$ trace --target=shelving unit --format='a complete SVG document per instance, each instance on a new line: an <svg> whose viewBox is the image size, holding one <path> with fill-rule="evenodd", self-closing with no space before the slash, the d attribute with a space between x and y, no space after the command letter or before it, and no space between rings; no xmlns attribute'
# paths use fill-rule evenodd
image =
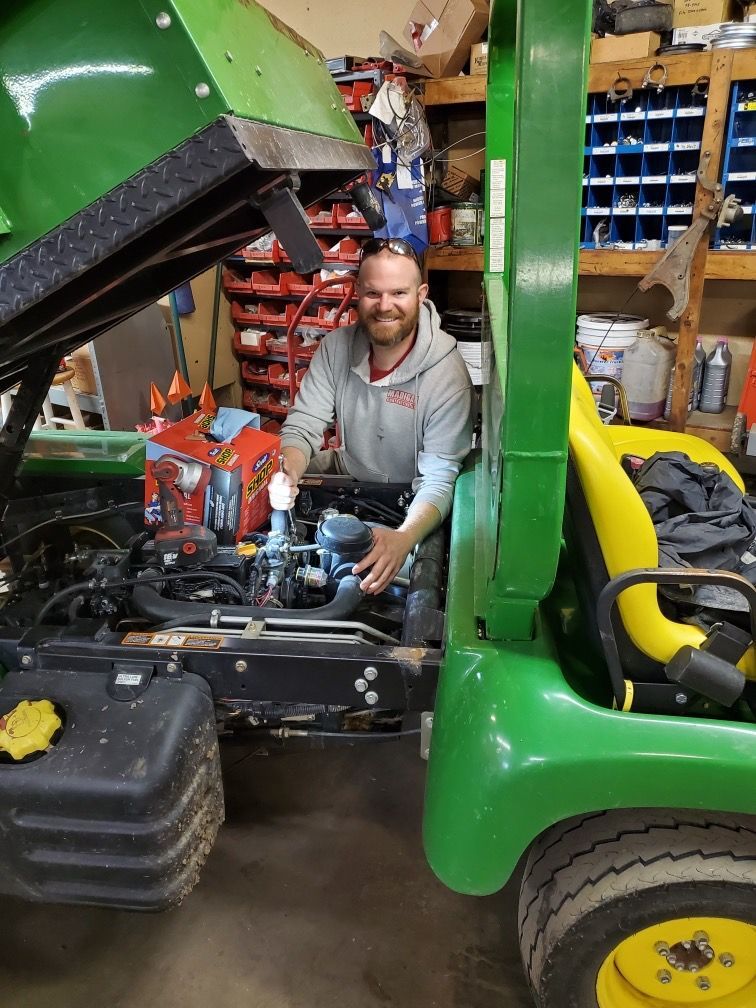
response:
<svg viewBox="0 0 756 1008"><path fill-rule="evenodd" d="M581 248L596 248L595 231L605 228L605 241L620 242L627 249L645 248L651 242L656 248L665 247L671 237L669 229L688 227L692 216L698 162L700 155L706 99L690 85L641 92L625 102L614 102L605 94L590 95L587 115L581 234Z"/></svg>
<svg viewBox="0 0 756 1008"><path fill-rule="evenodd" d="M289 405L287 330L300 304L319 279L319 274L300 275L293 271L291 260L275 239L268 251L252 247L227 260L223 278L224 291L229 301L234 330L233 347L239 360L244 406L276 423L286 418ZM356 212L343 193L338 193L307 209L312 228L323 248L326 268L355 268L359 260L360 240L371 233L362 215ZM338 326L356 322L356 308L348 307L345 315L335 318L345 291L340 284L318 295L298 325L295 350L297 365L296 383L299 387L321 336Z"/></svg>
<svg viewBox="0 0 756 1008"><path fill-rule="evenodd" d="M666 245L670 222L687 226L711 196L695 179L702 150L709 152L708 175L723 179L726 193L747 194L737 189L739 182L756 189L756 151L749 138L756 136L756 114L742 107L756 80L756 49L738 51L726 50L660 59L667 69L667 86L661 94L641 91L643 76L656 59L652 57L619 63L593 65L589 69L586 147L587 166L578 269L583 285L598 277L642 277L663 254L662 250L646 251L648 240ZM700 242L693 259L689 303L679 322L678 349L670 421L657 424L694 433L724 449L728 448L734 410L728 407L722 414L687 414L693 352L699 332L706 283L714 281L756 281L752 199L746 199L748 240L730 249L719 231ZM593 248L591 219L600 219L601 212L610 218L610 240L623 242L620 248ZM619 76L628 78L634 97L617 109L606 108L607 91ZM708 98L698 106L692 100L692 85L703 76L709 77ZM637 192L635 208L618 208L616 195L625 192ZM595 198L603 184L613 194L602 203ZM620 145L627 135L643 140L642 144ZM601 160L614 161L614 168L597 171ZM685 214L671 208L685 202ZM619 143L607 150L606 137ZM661 207L643 207L645 203L661 202ZM746 125L753 114L753 130ZM642 137L631 131L643 128ZM681 202L677 192L686 192Z"/></svg>

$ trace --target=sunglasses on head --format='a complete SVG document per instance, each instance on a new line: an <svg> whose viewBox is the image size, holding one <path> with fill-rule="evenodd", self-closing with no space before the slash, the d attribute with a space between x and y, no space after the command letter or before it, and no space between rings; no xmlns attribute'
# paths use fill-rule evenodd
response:
<svg viewBox="0 0 756 1008"><path fill-rule="evenodd" d="M361 250L360 263L367 257L378 254L385 249L387 249L394 254L411 258L420 267L419 259L415 250L411 244L403 239L399 238L372 238L364 243Z"/></svg>

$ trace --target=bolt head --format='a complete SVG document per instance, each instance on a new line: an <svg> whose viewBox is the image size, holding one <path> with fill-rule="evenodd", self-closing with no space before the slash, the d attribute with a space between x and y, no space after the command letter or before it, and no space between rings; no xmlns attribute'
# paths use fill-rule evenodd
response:
<svg viewBox="0 0 756 1008"><path fill-rule="evenodd" d="M668 944L664 942L657 942L654 947L656 953L666 958L669 955L670 951Z"/></svg>
<svg viewBox="0 0 756 1008"><path fill-rule="evenodd" d="M365 693L365 700L367 704L372 705L376 704L378 701L378 694L374 691L369 691Z"/></svg>
<svg viewBox="0 0 756 1008"><path fill-rule="evenodd" d="M166 668L169 673L174 673L178 671L179 667L178 663L174 662L167 662Z"/></svg>
<svg viewBox="0 0 756 1008"><path fill-rule="evenodd" d="M657 980L662 984L668 984L672 981L672 976L668 970L662 969L657 972Z"/></svg>
<svg viewBox="0 0 756 1008"><path fill-rule="evenodd" d="M260 66L256 64L255 68L255 72L257 76L262 76L262 70Z"/></svg>
<svg viewBox="0 0 756 1008"><path fill-rule="evenodd" d="M208 84L204 82L199 82L195 87L195 94L198 98L203 99L209 97L210 93L210 88Z"/></svg>
<svg viewBox="0 0 756 1008"><path fill-rule="evenodd" d="M688 697L684 692L679 692L675 694L675 702L680 705L687 703ZM683 942L683 947L689 950L691 943L689 942Z"/></svg>
<svg viewBox="0 0 756 1008"><path fill-rule="evenodd" d="M235 664L235 670L240 673L247 671L247 662L244 660L238 660Z"/></svg>
<svg viewBox="0 0 756 1008"><path fill-rule="evenodd" d="M378 674L378 670L373 666L369 666L364 669L364 673L363 673L365 680L372 681L376 679Z"/></svg>
<svg viewBox="0 0 756 1008"><path fill-rule="evenodd" d="M354 686L355 690L359 693L364 693L367 689L367 681L363 678L359 678L355 680Z"/></svg>
<svg viewBox="0 0 756 1008"><path fill-rule="evenodd" d="M673 966L677 964L677 959L676 955L672 953L668 953L667 958L668 963Z"/></svg>
<svg viewBox="0 0 756 1008"><path fill-rule="evenodd" d="M168 29L171 25L171 19L170 15L166 12L160 12L156 17L155 22L158 28L162 30Z"/></svg>
<svg viewBox="0 0 756 1008"><path fill-rule="evenodd" d="M711 983L709 979L704 976L700 976L696 981L696 985L700 990L705 991L711 989Z"/></svg>
<svg viewBox="0 0 756 1008"><path fill-rule="evenodd" d="M32 664L32 656L28 654L24 654L21 658L21 665L28 666Z"/></svg>
<svg viewBox="0 0 756 1008"><path fill-rule="evenodd" d="M728 968L732 967L734 965L735 961L734 957L730 954L725 952L719 956L719 961L723 967Z"/></svg>
<svg viewBox="0 0 756 1008"><path fill-rule="evenodd" d="M226 59L229 63L234 61L233 60L233 56L231 52L227 50L223 53Z"/></svg>

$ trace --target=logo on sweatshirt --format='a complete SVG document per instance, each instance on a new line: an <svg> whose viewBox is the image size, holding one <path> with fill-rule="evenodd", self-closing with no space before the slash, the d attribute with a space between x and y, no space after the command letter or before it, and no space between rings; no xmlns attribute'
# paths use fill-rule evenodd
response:
<svg viewBox="0 0 756 1008"><path fill-rule="evenodd" d="M386 403L394 403L414 410L416 407L416 396L410 392L397 389L393 389L387 392L386 399Z"/></svg>

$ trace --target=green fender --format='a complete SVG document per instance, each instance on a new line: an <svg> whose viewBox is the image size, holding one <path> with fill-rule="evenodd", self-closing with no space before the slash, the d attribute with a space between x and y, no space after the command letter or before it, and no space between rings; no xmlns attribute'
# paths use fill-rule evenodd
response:
<svg viewBox="0 0 756 1008"><path fill-rule="evenodd" d="M533 641L508 643L480 640L474 611L476 482L482 478L479 465L462 473L457 484L451 546L450 588L447 615L447 647L441 671L432 736L424 821L424 844L431 867L446 885L461 892L485 896L501 888L534 838L554 823L579 814L620 807L665 807L756 813L756 726L718 721L622 713L593 704L571 689L560 667L553 639L540 618Z"/></svg>

